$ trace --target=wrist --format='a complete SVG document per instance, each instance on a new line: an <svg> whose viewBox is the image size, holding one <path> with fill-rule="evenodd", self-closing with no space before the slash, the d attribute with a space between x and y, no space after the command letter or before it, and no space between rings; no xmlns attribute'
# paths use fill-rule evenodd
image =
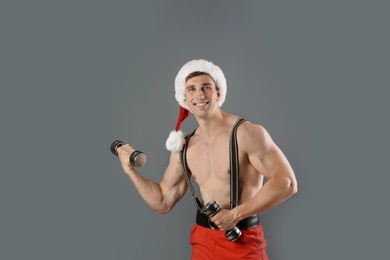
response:
<svg viewBox="0 0 390 260"><path fill-rule="evenodd" d="M232 209L234 216L237 221L240 221L252 216L256 214L251 211L243 204L242 204Z"/></svg>
<svg viewBox="0 0 390 260"><path fill-rule="evenodd" d="M124 171L127 176L131 178L133 176L137 173L134 168L134 167L131 166Z"/></svg>
<svg viewBox="0 0 390 260"><path fill-rule="evenodd" d="M243 217L243 215L239 208L240 207L236 207L231 210L231 211L235 220L237 221L235 222L238 222L244 219L246 217Z"/></svg>

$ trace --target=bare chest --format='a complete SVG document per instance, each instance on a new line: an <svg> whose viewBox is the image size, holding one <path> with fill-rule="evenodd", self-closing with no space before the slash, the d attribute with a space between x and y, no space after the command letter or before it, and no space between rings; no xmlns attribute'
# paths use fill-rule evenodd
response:
<svg viewBox="0 0 390 260"><path fill-rule="evenodd" d="M210 182L219 182L228 184L230 179L229 154L229 137L222 136L217 138L211 142L203 141L205 140L194 139L187 151L187 162L190 169L192 173L193 178L200 186L205 185Z"/></svg>

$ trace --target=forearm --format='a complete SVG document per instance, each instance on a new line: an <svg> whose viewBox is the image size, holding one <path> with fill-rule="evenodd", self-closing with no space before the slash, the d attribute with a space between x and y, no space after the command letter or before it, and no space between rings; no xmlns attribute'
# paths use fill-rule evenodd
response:
<svg viewBox="0 0 390 260"><path fill-rule="evenodd" d="M145 178L134 169L126 172L126 174L132 182L134 186L140 195L147 204L155 211L159 214L162 214L168 212L172 206L167 205L166 201L164 198L164 194L160 184L157 183Z"/></svg>
<svg viewBox="0 0 390 260"><path fill-rule="evenodd" d="M256 214L261 213L274 207L278 205L284 201L297 192L297 185L295 181L288 178L281 179L271 179L266 182L261 189L257 192L255 196L233 209L234 213L238 221L239 221L248 217Z"/></svg>

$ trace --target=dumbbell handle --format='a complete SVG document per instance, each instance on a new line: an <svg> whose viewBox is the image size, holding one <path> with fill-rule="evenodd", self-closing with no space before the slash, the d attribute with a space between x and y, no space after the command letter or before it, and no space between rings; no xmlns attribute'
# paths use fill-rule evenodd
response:
<svg viewBox="0 0 390 260"><path fill-rule="evenodd" d="M220 208L218 204L214 201L210 201L212 202L209 202L203 207L202 212L208 217L209 217L209 227L215 230L219 230L219 228L212 222L211 222L210 218L219 212ZM235 241L236 240L240 237L242 233L240 229L236 226L234 228L225 232L225 237L231 242Z"/></svg>
<svg viewBox="0 0 390 260"><path fill-rule="evenodd" d="M143 167L146 163L147 159L146 155L142 152L138 150L134 150L131 154L129 158L130 163L135 167ZM111 144L110 148L111 152L115 155L118 156L117 149L118 148L125 144L124 142L119 140L116 140Z"/></svg>

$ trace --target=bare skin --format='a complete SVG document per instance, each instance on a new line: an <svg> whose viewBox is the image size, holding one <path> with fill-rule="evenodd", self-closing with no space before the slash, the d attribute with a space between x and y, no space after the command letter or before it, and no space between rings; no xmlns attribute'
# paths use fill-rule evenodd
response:
<svg viewBox="0 0 390 260"><path fill-rule="evenodd" d="M230 132L238 117L224 112L218 106L219 93L212 78L206 74L188 79L186 83L186 103L199 123L199 127L189 141L187 153L187 162L194 179L199 186L202 198L204 203L215 200L222 208L211 220L222 230L228 230L232 228L241 220L255 214L263 212L279 204L297 192L297 182L293 171L287 159L263 127L246 121L238 128L237 135L239 151L240 175L240 205L229 211L230 195L229 142ZM171 153L170 160L160 183L153 182L140 175L129 163L128 158L134 149L129 145L124 145L117 149L122 167L146 203L159 214L168 213L183 196L187 189L178 153ZM263 185L264 176L268 181Z"/></svg>

